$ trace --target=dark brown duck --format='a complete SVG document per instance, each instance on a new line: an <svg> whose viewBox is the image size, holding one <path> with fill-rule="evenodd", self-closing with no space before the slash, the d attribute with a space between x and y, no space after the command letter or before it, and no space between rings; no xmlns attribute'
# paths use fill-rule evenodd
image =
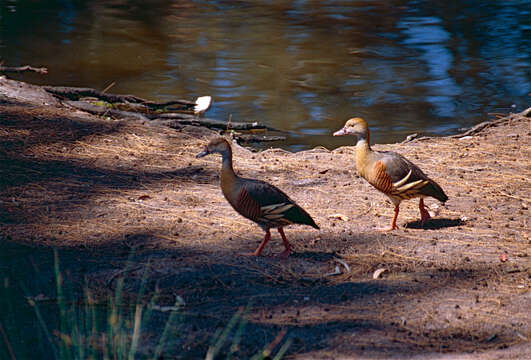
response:
<svg viewBox="0 0 531 360"><path fill-rule="evenodd" d="M239 177L233 170L232 161L232 152L230 144L223 138L217 138L209 142L204 151L197 155L197 159L212 153L218 153L222 155L221 186L222 192L226 199L238 213L258 224L266 233L263 241L254 252L246 255L259 256L271 237L270 228L277 228L283 240L285 250L280 256L288 257L292 248L283 231L283 227L292 224L301 224L319 228L309 214L278 188L263 181Z"/></svg>

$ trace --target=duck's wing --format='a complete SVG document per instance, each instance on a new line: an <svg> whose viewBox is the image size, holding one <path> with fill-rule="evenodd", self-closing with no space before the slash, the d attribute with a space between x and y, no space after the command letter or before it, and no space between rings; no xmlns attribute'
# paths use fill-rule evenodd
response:
<svg viewBox="0 0 531 360"><path fill-rule="evenodd" d="M448 198L440 186L433 180L428 177L418 166L399 154L394 152L380 152L379 160L375 162L374 171L376 181L383 192L391 196L407 199L419 196L431 196L445 203Z"/></svg>
<svg viewBox="0 0 531 360"><path fill-rule="evenodd" d="M296 223L299 224L306 224L318 229L318 227L309 214L278 188L268 183L258 180L241 178L240 181L241 186L238 194L235 206L236 210L244 216L261 224L271 227L277 227Z"/></svg>

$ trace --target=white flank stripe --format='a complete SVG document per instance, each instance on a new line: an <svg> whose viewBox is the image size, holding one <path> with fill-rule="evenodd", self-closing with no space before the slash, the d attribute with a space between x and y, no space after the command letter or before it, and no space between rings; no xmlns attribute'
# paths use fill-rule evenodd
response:
<svg viewBox="0 0 531 360"><path fill-rule="evenodd" d="M270 220L275 220L283 217L283 215L281 214L266 214L265 217L266 218Z"/></svg>
<svg viewBox="0 0 531 360"><path fill-rule="evenodd" d="M411 175L412 174L412 170L410 170L406 176L402 179L394 183L393 184L394 187L399 187L403 185L403 184L407 182L407 181Z"/></svg>
<svg viewBox="0 0 531 360"><path fill-rule="evenodd" d="M274 209L278 207L284 206L286 204L284 203L280 203L278 204L274 204L261 207L261 211L264 212L269 212Z"/></svg>
<svg viewBox="0 0 531 360"><path fill-rule="evenodd" d="M422 183L426 183L426 181L422 180L417 180L417 181L404 185L396 189L399 190L397 191L403 192L413 188Z"/></svg>
<svg viewBox="0 0 531 360"><path fill-rule="evenodd" d="M288 205L280 206L280 207L269 212L271 214L276 214L283 213L288 210L294 206L293 204L286 204Z"/></svg>

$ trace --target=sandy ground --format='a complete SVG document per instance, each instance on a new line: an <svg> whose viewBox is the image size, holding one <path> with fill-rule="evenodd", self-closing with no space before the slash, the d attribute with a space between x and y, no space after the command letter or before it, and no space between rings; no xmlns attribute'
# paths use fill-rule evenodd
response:
<svg viewBox="0 0 531 360"><path fill-rule="evenodd" d="M147 274L147 298L158 290L157 305L168 306L183 300L181 328L166 345L164 358L203 358L216 331L223 328L240 308L246 308L247 325L235 358L248 358L270 343L274 353L286 341L292 341L285 358L302 359L524 359L531 351L531 266L529 214L531 167L531 118L518 116L466 138L435 138L399 144L375 145L374 149L397 151L416 163L444 188L450 200L443 207L431 198L427 202L436 216L420 229L417 201L403 202L398 220L399 230L382 234L374 229L389 224L394 210L387 199L356 175L353 146L330 151L322 147L293 154L276 148L256 153L234 145L234 165L240 175L266 180L285 191L311 214L322 230L297 225L285 229L296 251L287 261L275 257L283 248L277 232L260 258L241 257L238 253L254 251L264 234L256 225L236 214L224 199L219 188L219 156L194 157L217 132L190 126L177 130L125 121L105 120L74 110L48 105L26 105L3 99L0 104L0 274L11 283L25 282L29 295L55 299L52 247L58 249L61 265L75 298L82 299L81 289L86 285L102 299L112 294L119 278L124 278L126 298L137 296L143 274ZM140 353L147 356L153 353L153 338L160 333L168 313L160 312L142 332ZM12 346L16 347L19 329L10 328ZM378 279L372 279L377 269L386 269ZM275 347L275 337L284 335Z"/></svg>

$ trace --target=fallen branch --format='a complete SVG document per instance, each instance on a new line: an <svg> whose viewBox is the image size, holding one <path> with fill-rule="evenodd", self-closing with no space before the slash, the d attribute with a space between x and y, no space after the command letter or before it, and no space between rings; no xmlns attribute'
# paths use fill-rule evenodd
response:
<svg viewBox="0 0 531 360"><path fill-rule="evenodd" d="M63 100L67 99L78 102L87 98L92 98L92 100L106 102L112 105L119 110L126 111L140 112L144 114L161 111L183 111L193 113L196 103L192 101L182 100L176 100L159 103L146 100L133 95L128 95L110 94L96 90L92 88L69 87L43 86L46 91ZM76 107L81 106L79 103Z"/></svg>
<svg viewBox="0 0 531 360"><path fill-rule="evenodd" d="M125 118L132 118L144 121L150 121L150 119L142 114L135 112L120 110L118 109L108 108L104 106L95 105L84 101L64 101L65 104L73 107L87 112L93 114L100 116L111 116L111 117L124 119Z"/></svg>
<svg viewBox="0 0 531 360"><path fill-rule="evenodd" d="M163 125L171 127L178 126L179 128L185 125L202 126L215 129L224 130L227 128L227 122L221 120L206 118L197 118L193 116L169 118L160 116L160 117L151 121L152 124L156 124ZM231 122L230 130L242 130L265 129L275 131L280 131L257 122L249 123L241 122Z"/></svg>
<svg viewBox="0 0 531 360"><path fill-rule="evenodd" d="M15 72L19 73L20 72L29 72L27 71L43 74L47 74L48 72L47 68L43 67L38 68L27 65L19 67L8 67L1 65L0 66L0 72Z"/></svg>
<svg viewBox="0 0 531 360"><path fill-rule="evenodd" d="M170 107L173 105L181 105L181 109L183 106L190 110L193 110L193 108L196 104L195 102L186 100L173 100L175 101L170 101L161 103L151 102L144 102L143 104L152 110L165 109L170 110L174 110Z"/></svg>
<svg viewBox="0 0 531 360"><path fill-rule="evenodd" d="M157 115L154 121L156 120L160 120L179 119L188 119L193 120L191 119L196 119L196 116L190 114L184 113L164 113L160 114L157 114Z"/></svg>
<svg viewBox="0 0 531 360"><path fill-rule="evenodd" d="M522 116L527 117L531 114L531 108L529 108L518 114L511 114L496 120L491 120L485 121L474 126L465 132L461 134L457 134L449 137L456 138L461 138L466 136L470 136L478 133L489 127L496 126L505 122L509 121L518 116Z"/></svg>
<svg viewBox="0 0 531 360"><path fill-rule="evenodd" d="M505 121L505 120L501 121L499 120L495 121L491 121L489 120L476 125L471 128L465 132L460 134L457 134L449 137L456 138L461 138L466 136L470 136L478 133L487 128L495 125Z"/></svg>
<svg viewBox="0 0 531 360"><path fill-rule="evenodd" d="M133 95L123 95L109 94L101 92L91 88L72 87L52 86L42 86L46 91L56 96L72 100L77 101L84 97L94 97L107 102L114 103L122 102L137 103L144 103L149 102L146 100Z"/></svg>
<svg viewBox="0 0 531 360"><path fill-rule="evenodd" d="M448 137L452 138L463 138L463 137L475 135L479 133L488 128L496 126L513 119L519 116L527 117L531 117L531 107L519 113L515 114L511 114L502 118L494 120L490 120L479 123L463 133L452 135ZM412 134L407 136L405 140L401 143L416 142L433 139L429 136L418 137L418 134Z"/></svg>
<svg viewBox="0 0 531 360"><path fill-rule="evenodd" d="M248 134L239 134L233 137L239 142L246 142L244 143L253 142L264 142L281 141L286 140L286 136L261 135L249 134Z"/></svg>
<svg viewBox="0 0 531 360"><path fill-rule="evenodd" d="M157 102L149 101L133 95L110 94L105 92L110 86L103 91L99 91L92 88L53 86L41 86L45 91L59 99L66 105L100 116L109 116L122 119L131 118L143 121L148 125L161 125L179 129L186 125L199 126L221 130L234 130L238 131L259 129L263 130L280 131L276 129L257 122L248 123L244 122L230 122L230 128L226 121L208 118L199 118L198 114L202 113L208 109L212 101L211 96L202 96L195 101L181 100L175 100L164 102ZM274 141L285 140L284 136L268 136L252 135L239 135L239 140L248 142L253 141Z"/></svg>

